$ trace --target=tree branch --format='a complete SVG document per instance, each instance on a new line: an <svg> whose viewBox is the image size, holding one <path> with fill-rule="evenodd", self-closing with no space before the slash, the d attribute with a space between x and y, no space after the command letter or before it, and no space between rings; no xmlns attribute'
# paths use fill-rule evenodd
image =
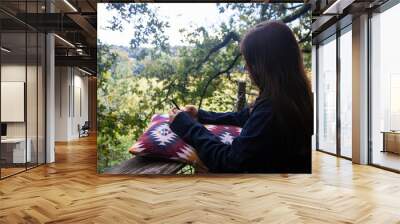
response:
<svg viewBox="0 0 400 224"><path fill-rule="evenodd" d="M223 41L216 45L212 48L210 50L203 60L198 63L196 67L191 67L182 74L186 77L192 70L198 71L204 63L205 63L210 59L211 55L217 52L224 47L229 44L231 40L235 41L240 42L240 36L235 32L231 31L224 37ZM285 23L289 23L295 20L301 16L308 11L312 6L306 2L305 4L292 7L289 9L295 9L301 7L296 10L291 14L284 17L280 20ZM218 77L218 76L227 72L231 69L237 61L241 54L238 54L230 65L226 70L218 72L208 80L200 98L199 109L201 108L204 96L208 87L211 83L211 81ZM174 83L176 81L176 77L175 79L171 81L167 88L168 88L167 94L165 99L168 99L172 89L175 86ZM299 42L300 43L306 41L306 40L310 34L306 34L308 35ZM266 7L261 11L266 11Z"/></svg>
<svg viewBox="0 0 400 224"><path fill-rule="evenodd" d="M220 43L216 45L212 48L210 50L204 59L200 61L196 67L193 66L185 72L183 74L184 79L185 77L185 81L187 78L189 73L194 70L195 71L199 71L202 66L208 61L212 54L216 53L217 52L221 49L229 44L231 40L235 41L240 42L240 38L238 34L235 32L232 31L228 33ZM183 90L185 91L186 90L183 86ZM170 91L170 87L168 91L169 93ZM185 83L182 84L185 85Z"/></svg>
<svg viewBox="0 0 400 224"><path fill-rule="evenodd" d="M212 54L218 51L224 47L232 40L239 42L240 40L240 38L238 34L237 33L232 31L233 32L229 32L224 38L222 42L214 46L209 52L204 59L200 62L196 68L196 70L199 70L202 65L209 59Z"/></svg>
<svg viewBox="0 0 400 224"><path fill-rule="evenodd" d="M302 6L301 4L298 5L289 7L283 6L284 9L289 10L293 10L298 8Z"/></svg>
<svg viewBox="0 0 400 224"><path fill-rule="evenodd" d="M311 8L311 4L310 4L306 3L308 4L303 4L302 7L295 11L293 13L282 18L281 21L285 23L289 23L295 20L304 14Z"/></svg>
<svg viewBox="0 0 400 224"><path fill-rule="evenodd" d="M211 77L208 80L202 92L202 93L198 107L198 109L201 109L204 97L206 93L207 89L211 83L211 81L215 79L220 75L226 73L228 73L234 66L238 60L240 58L241 54L237 54L234 59L231 63L226 69L215 74Z"/></svg>

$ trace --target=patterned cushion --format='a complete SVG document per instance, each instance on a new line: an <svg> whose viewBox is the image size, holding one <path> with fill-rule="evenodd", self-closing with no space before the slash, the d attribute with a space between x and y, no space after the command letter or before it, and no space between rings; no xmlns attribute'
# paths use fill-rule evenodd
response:
<svg viewBox="0 0 400 224"><path fill-rule="evenodd" d="M186 163L192 164L199 167L206 168L200 160L194 148L186 143L169 128L169 116L165 114L155 114L152 118L147 130L141 135L137 141L129 150L129 152L136 155L154 157L167 159L180 161ZM231 144L234 138L240 135L241 128L227 125L204 125L208 130L220 138L221 141L226 144Z"/></svg>

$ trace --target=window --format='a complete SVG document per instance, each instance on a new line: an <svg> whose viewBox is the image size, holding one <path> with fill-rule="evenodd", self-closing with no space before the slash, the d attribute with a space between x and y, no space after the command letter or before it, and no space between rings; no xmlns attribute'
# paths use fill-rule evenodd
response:
<svg viewBox="0 0 400 224"><path fill-rule="evenodd" d="M318 100L317 104L318 110L318 149L332 153L336 153L336 91L336 40L334 35L325 42L319 45L317 62L318 64Z"/></svg>
<svg viewBox="0 0 400 224"><path fill-rule="evenodd" d="M400 65L399 61L400 43L400 31L398 28L398 21L400 21L400 4L399 4L379 14L374 14L371 20L371 95L370 103L371 105L370 117L371 121L371 138L372 144L371 159L373 164L387 167L393 169L400 170L400 90Z"/></svg>
<svg viewBox="0 0 400 224"><path fill-rule="evenodd" d="M46 41L45 34L41 32L8 14L0 12L2 23L0 23L0 82L1 102L0 107L1 117L0 121L2 128L2 138L0 146L0 178L4 178L11 175L18 173L45 163L45 60L46 56L45 47ZM30 13L34 14L43 12L42 6L45 2L40 0L32 2L18 2L18 8L12 7L22 16L26 13ZM15 6L15 2L0 1L0 7Z"/></svg>
<svg viewBox="0 0 400 224"><path fill-rule="evenodd" d="M340 154L345 157L352 158L352 39L351 26L350 26L344 30L340 37Z"/></svg>

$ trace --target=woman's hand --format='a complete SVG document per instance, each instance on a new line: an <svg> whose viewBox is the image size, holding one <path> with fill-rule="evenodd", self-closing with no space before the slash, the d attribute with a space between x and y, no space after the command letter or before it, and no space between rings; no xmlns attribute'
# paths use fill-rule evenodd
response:
<svg viewBox="0 0 400 224"><path fill-rule="evenodd" d="M177 115L181 112L183 111L176 109L178 108L174 108L169 112L169 116L170 120L169 118L169 123L172 123L174 120L176 116Z"/></svg>
<svg viewBox="0 0 400 224"><path fill-rule="evenodd" d="M197 108L193 105L187 105L184 107L184 111L188 113L192 118L196 120L198 116L198 112Z"/></svg>

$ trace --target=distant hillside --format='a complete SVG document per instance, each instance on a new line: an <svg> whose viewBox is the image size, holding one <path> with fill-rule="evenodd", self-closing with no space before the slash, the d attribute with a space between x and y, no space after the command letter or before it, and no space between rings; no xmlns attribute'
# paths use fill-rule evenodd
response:
<svg viewBox="0 0 400 224"><path fill-rule="evenodd" d="M127 46L115 45L107 45L109 46L111 50L116 51L121 54L124 55L126 54L128 58L133 59L143 59L143 57L147 55L153 48L145 48L147 47L137 48L133 49ZM177 56L178 50L184 46L173 46L175 47L170 47L170 51L169 55L172 56Z"/></svg>

